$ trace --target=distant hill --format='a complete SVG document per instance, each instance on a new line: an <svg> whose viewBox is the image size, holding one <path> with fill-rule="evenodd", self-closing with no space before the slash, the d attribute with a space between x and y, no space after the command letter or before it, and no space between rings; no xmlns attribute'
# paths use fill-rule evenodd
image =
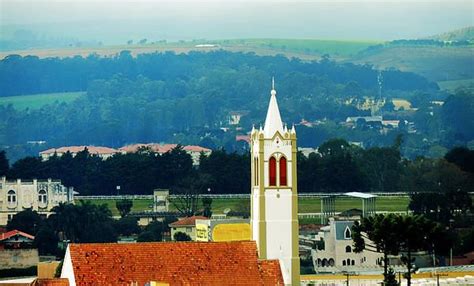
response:
<svg viewBox="0 0 474 286"><path fill-rule="evenodd" d="M431 39L443 41L474 41L474 26L469 26L471 27L466 27L461 29L455 30L448 32L428 37L428 39Z"/></svg>

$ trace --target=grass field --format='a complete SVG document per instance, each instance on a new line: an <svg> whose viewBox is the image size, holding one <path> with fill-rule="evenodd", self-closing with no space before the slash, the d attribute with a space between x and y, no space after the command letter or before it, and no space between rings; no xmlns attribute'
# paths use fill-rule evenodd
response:
<svg viewBox="0 0 474 286"><path fill-rule="evenodd" d="M16 96L0 97L0 105L7 105L11 104L15 109L22 110L27 108L34 109L38 109L45 105L53 103L57 101L60 102L68 102L72 101L85 94L85 92L68 92L64 93L54 93L40 94L24 95Z"/></svg>
<svg viewBox="0 0 474 286"><path fill-rule="evenodd" d="M221 214L224 210L228 208L235 211L249 210L250 201L247 199L213 199L212 207L214 214ZM408 206L409 201L409 197L379 197L377 200L377 211L406 211ZM321 209L321 200L318 198L299 198L299 213L318 213ZM354 208L362 209L362 205L361 200L354 198L344 197L336 199L336 211L339 212ZM152 210L153 200L142 199L140 200L134 200L133 203L132 212L137 212L141 211ZM118 211L115 206L116 200L110 199L112 200L87 200L95 204L106 204L114 215L118 215ZM170 205L171 210L176 210L172 202Z"/></svg>
<svg viewBox="0 0 474 286"><path fill-rule="evenodd" d="M381 42L359 40L355 41L345 40L327 40L305 39L237 39L233 40L201 40L181 42L172 42L166 43L162 42L139 45L138 44L109 46L63 48L51 49L39 49L23 50L0 52L0 59L12 54L17 54L22 56L33 55L43 58L48 57L68 57L78 55L83 56L87 56L92 53L103 56L110 56L118 53L123 50L129 50L134 55L146 53L172 51L179 53L186 53L190 51L209 51L219 49L223 49L232 51L251 52L261 55L283 54L289 57L299 57L305 59L316 59L325 54L330 54L333 58L342 57L346 58L359 52L372 45L378 44ZM215 44L218 46L211 48L199 48L195 46L200 44Z"/></svg>
<svg viewBox="0 0 474 286"><path fill-rule="evenodd" d="M248 47L280 50L283 54L285 51L321 55L327 54L346 57L357 53L372 45L378 44L381 42L373 41L351 41L329 40L305 39L240 39L236 40L230 40L214 41L212 42L220 45L224 47L236 47L241 46Z"/></svg>
<svg viewBox="0 0 474 286"><path fill-rule="evenodd" d="M474 78L470 78L472 79L457 80L447 81L439 81L437 82L440 87L442 90L446 90L452 92L454 92L457 88L462 87L466 87L471 89L472 91L474 88Z"/></svg>

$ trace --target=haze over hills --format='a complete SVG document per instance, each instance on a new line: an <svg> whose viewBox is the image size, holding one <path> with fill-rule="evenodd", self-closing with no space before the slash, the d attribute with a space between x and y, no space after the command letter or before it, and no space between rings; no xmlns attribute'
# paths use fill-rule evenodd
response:
<svg viewBox="0 0 474 286"><path fill-rule="evenodd" d="M439 34L428 37L428 39L431 39L443 41L474 41L474 26L469 26L471 27L467 27L451 31L444 33Z"/></svg>

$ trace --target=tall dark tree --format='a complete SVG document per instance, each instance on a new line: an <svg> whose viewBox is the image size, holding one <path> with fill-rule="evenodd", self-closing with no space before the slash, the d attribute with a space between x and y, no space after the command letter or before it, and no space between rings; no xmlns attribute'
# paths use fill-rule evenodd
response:
<svg viewBox="0 0 474 286"><path fill-rule="evenodd" d="M133 205L133 201L129 199L125 199L121 200L117 200L116 203L116 207L120 214L122 218L126 216L130 213L131 210Z"/></svg>
<svg viewBox="0 0 474 286"><path fill-rule="evenodd" d="M19 230L34 236L39 230L42 220L41 216L37 212L30 209L25 210L20 212L14 215L11 220L7 224L7 230Z"/></svg>
<svg viewBox="0 0 474 286"><path fill-rule="evenodd" d="M1 150L0 153L0 177L5 176L6 176L9 170L9 162L7 158L6 153L4 150Z"/></svg>

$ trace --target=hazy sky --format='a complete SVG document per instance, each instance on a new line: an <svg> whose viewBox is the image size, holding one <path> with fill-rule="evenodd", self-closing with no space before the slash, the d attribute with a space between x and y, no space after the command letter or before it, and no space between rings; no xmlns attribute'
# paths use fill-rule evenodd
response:
<svg viewBox="0 0 474 286"><path fill-rule="evenodd" d="M370 39L387 40L401 38L417 38L474 25L474 0L468 1L449 0L441 1L412 1L408 0L396 1L373 0L359 1L351 0L341 1L337 0L295 1L256 0L200 1L120 1L115 0L79 1L68 0L56 1L44 1L0 0L0 27L2 34L20 28L32 30L48 36L74 38L85 40L99 40L105 43L123 43L129 39L147 38L152 41L163 39L171 40L243 38L307 38L330 39Z"/></svg>

